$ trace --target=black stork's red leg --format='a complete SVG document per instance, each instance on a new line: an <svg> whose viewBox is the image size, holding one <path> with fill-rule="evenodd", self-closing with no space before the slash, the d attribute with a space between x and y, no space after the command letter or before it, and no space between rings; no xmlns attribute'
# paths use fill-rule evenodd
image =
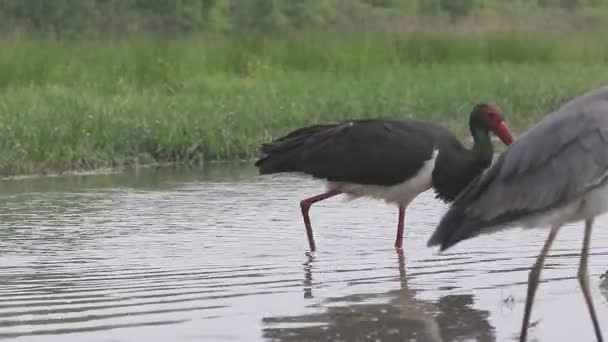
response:
<svg viewBox="0 0 608 342"><path fill-rule="evenodd" d="M400 207L399 205L399 213L398 220L397 233L395 243L395 248L400 249L402 249L403 233L404 229L404 225L406 206L401 205Z"/></svg>
<svg viewBox="0 0 608 342"><path fill-rule="evenodd" d="M338 190L331 190L324 193L304 199L300 203L301 210L305 225L310 248L313 253L316 249L312 228L309 216L309 211L311 206L315 203L332 197L343 193Z"/></svg>

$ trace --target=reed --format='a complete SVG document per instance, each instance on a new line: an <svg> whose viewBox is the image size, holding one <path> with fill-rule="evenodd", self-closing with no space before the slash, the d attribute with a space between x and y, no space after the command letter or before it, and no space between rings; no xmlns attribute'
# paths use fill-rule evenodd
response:
<svg viewBox="0 0 608 342"><path fill-rule="evenodd" d="M352 118L386 117L423 119L445 123L465 137L468 112L475 102L486 101L500 106L516 132L525 129L563 101L588 89L604 84L608 78L608 44L601 44L603 37L586 35L576 37L544 33L488 32L475 35L449 32L393 34L381 33L340 33L305 31L273 36L198 34L169 39L143 35L122 39L72 40L25 36L0 40L0 173L4 175L72 170L157 162L198 162L204 160L254 157L259 143L303 125Z"/></svg>

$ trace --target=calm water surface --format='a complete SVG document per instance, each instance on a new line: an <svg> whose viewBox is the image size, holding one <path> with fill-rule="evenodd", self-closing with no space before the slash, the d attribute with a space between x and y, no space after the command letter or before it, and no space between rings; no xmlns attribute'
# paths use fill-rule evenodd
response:
<svg viewBox="0 0 608 342"><path fill-rule="evenodd" d="M432 193L424 193L409 207L403 254L392 249L397 217L397 209L374 200L343 201L337 198L320 203L311 210L319 250L313 255L306 254L307 244L297 201L322 190L322 185L306 178L289 176L259 177L249 165L216 166L204 169L152 169L122 174L2 181L0 186L0 339L28 341L509 341L517 338L525 297L527 274L546 236L547 230L513 230L468 241L441 255L424 245L446 207L434 199ZM546 266L534 309L530 341L594 341L592 328L576 278L582 231L580 223L561 230ZM591 285L600 321L608 337L608 291L602 292L600 276L608 267L608 219L597 220L590 259Z"/></svg>

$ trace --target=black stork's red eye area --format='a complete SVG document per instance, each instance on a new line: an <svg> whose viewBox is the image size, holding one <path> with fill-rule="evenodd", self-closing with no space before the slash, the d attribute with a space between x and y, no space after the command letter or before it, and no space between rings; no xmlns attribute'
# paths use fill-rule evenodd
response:
<svg viewBox="0 0 608 342"><path fill-rule="evenodd" d="M484 107L484 112L486 116L489 120L493 126L497 126L501 124L504 120L500 111L498 108L492 106L486 105L485 109Z"/></svg>

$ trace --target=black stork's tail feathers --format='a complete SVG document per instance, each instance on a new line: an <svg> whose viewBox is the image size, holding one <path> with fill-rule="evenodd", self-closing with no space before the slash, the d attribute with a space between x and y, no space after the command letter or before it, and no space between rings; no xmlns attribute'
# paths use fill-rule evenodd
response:
<svg viewBox="0 0 608 342"><path fill-rule="evenodd" d="M298 129L291 132L286 135L271 142L262 144L261 149L263 156L255 162L255 166L258 167L260 174L268 174L286 172L303 172L301 164L301 156L306 143L311 138L336 127L338 124L327 124L325 125L315 125Z"/></svg>

